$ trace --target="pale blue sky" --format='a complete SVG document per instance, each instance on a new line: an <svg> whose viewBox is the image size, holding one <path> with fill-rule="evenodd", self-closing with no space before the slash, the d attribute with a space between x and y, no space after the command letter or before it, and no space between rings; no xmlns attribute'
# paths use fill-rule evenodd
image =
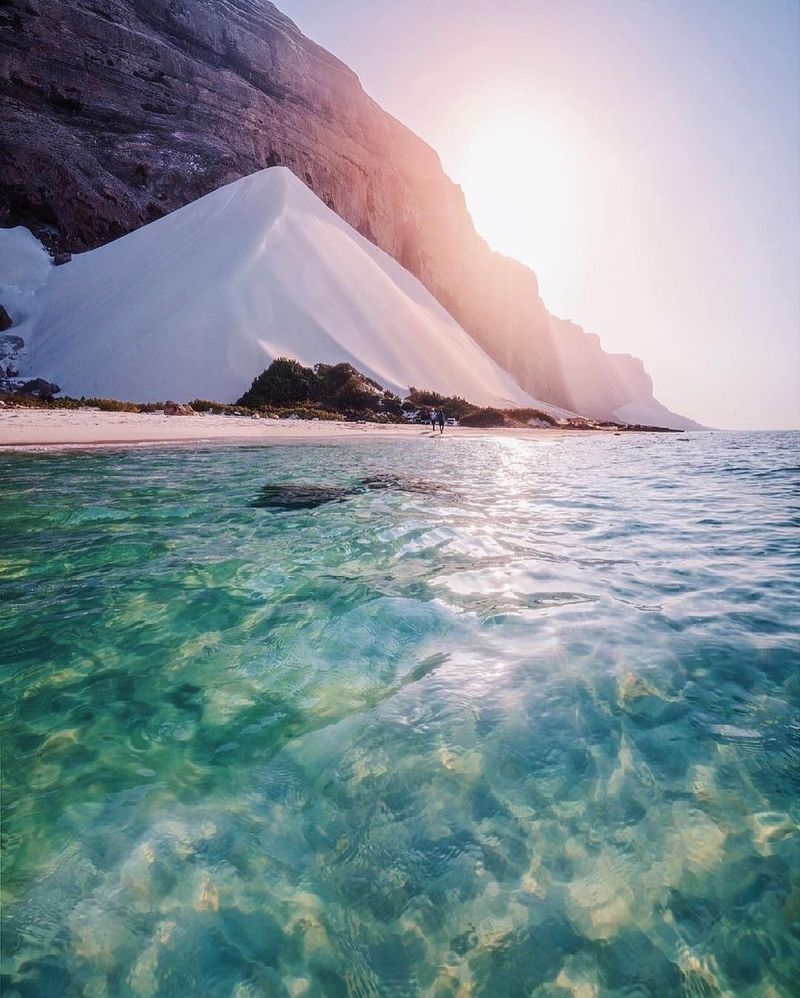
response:
<svg viewBox="0 0 800 998"><path fill-rule="evenodd" d="M551 310L598 333L607 349L640 355L653 376L658 396L669 406L711 425L748 428L800 427L800 4L795 0L492 0L278 0L278 4L307 34L352 66L369 94L436 148L448 173L463 186L477 226L495 248L524 260L539 273L543 297Z"/></svg>

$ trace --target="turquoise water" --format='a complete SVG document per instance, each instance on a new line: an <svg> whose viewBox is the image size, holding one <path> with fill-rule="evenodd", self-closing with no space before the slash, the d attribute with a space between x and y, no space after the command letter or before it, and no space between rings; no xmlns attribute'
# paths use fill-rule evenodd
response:
<svg viewBox="0 0 800 998"><path fill-rule="evenodd" d="M0 456L0 646L3 662L3 995L303 996L781 996L797 993L800 910L798 811L798 436L713 434L462 440L445 438L294 447L240 447Z"/></svg>

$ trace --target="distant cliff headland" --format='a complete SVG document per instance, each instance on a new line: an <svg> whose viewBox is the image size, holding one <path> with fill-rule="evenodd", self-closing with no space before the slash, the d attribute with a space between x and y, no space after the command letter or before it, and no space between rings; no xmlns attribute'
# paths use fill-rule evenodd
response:
<svg viewBox="0 0 800 998"><path fill-rule="evenodd" d="M460 188L444 174L436 152L370 100L349 68L306 37L267 0L161 0L80 0L68 5L58 0L9 0L0 10L0 80L4 139L0 156L0 226L26 225L59 254L90 249L131 231L235 179L272 165L285 165L348 223L414 273L487 353L514 376L526 391L555 405L599 419L616 418L689 426L654 400L652 383L639 359L604 352L597 337L548 314L532 270L492 251L475 231Z"/></svg>

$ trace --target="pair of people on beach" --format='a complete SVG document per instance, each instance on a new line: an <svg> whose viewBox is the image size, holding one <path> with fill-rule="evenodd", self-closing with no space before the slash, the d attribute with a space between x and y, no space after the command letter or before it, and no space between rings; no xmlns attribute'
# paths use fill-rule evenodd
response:
<svg viewBox="0 0 800 998"><path fill-rule="evenodd" d="M438 422L440 433L442 435L445 423L445 416L443 410L432 409L430 413L430 421L433 432L435 433L436 427Z"/></svg>

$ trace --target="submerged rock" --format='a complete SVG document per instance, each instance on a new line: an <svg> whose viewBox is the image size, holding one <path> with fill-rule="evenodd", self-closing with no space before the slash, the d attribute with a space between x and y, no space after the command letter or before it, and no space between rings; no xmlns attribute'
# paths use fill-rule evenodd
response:
<svg viewBox="0 0 800 998"><path fill-rule="evenodd" d="M261 488L259 495L250 505L256 508L267 508L279 511L302 509L310 509L328 503L342 501L352 495L352 491L346 488L311 485L286 485L268 485Z"/></svg>
<svg viewBox="0 0 800 998"><path fill-rule="evenodd" d="M444 487L438 483L420 479L385 474L366 477L362 480L356 491L390 490L431 495L445 491Z"/></svg>
<svg viewBox="0 0 800 998"><path fill-rule="evenodd" d="M407 479L391 475L380 475L365 478L356 484L349 486L334 486L286 483L262 486L258 497L250 505L256 508L267 508L279 511L314 508L327 503L341 502L353 497L375 491L391 490L429 495L440 494L447 491L441 484L417 479Z"/></svg>

